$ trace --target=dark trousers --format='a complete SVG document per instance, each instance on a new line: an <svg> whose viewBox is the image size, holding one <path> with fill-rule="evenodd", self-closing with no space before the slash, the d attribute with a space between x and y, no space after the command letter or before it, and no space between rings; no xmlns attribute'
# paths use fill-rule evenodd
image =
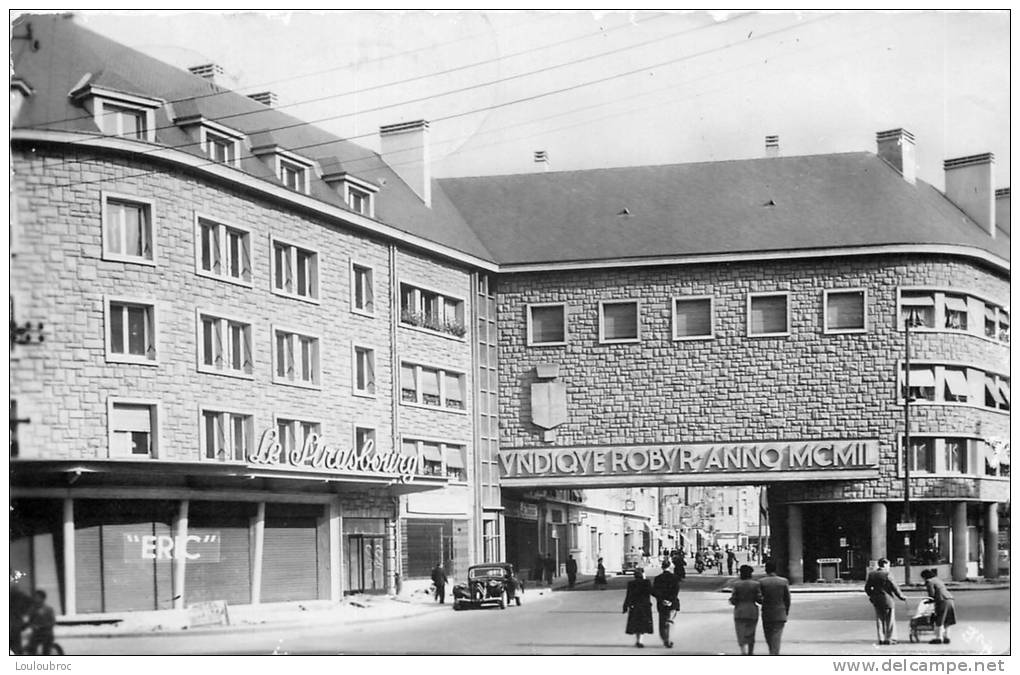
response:
<svg viewBox="0 0 1020 675"><path fill-rule="evenodd" d="M568 578L568 584L570 588L574 587L576 580L576 572L572 573L568 572L567 576Z"/></svg>
<svg viewBox="0 0 1020 675"><path fill-rule="evenodd" d="M52 629L34 629L27 647L27 654L32 655L40 654L39 648L42 647L41 655L50 655L53 650L54 638L54 634Z"/></svg>
<svg viewBox="0 0 1020 675"><path fill-rule="evenodd" d="M782 634L785 626L785 622L763 622L763 631L765 639L767 643L770 655L780 655L780 650Z"/></svg>
<svg viewBox="0 0 1020 675"><path fill-rule="evenodd" d="M445 584L436 584L435 597L440 604L445 604Z"/></svg>
<svg viewBox="0 0 1020 675"><path fill-rule="evenodd" d="M670 621L672 617L672 610L668 608L659 608L658 613L658 627L659 635L664 645L670 644L670 631L671 625Z"/></svg>

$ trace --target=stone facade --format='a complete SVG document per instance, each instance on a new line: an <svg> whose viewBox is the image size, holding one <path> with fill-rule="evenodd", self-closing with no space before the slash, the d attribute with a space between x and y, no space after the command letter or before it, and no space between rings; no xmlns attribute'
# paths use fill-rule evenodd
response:
<svg viewBox="0 0 1020 675"><path fill-rule="evenodd" d="M879 440L881 472L876 480L785 483L770 492L770 500L901 500L903 483L896 470L896 444L903 427L903 405L897 401L897 370L903 357L904 332L896 326L897 288L920 287L966 293L1003 306L1009 305L1008 277L960 257L885 256L514 274L501 279L499 306L500 317L502 446L507 447L548 447L532 423L528 391L538 363L558 363L567 389L568 421L557 429L554 445L607 445L636 443L725 442L838 438ZM957 363L1008 375L1008 345L978 335L944 331L913 332L912 359ZM920 403L912 406L914 432L1008 437L1009 413L977 405ZM866 332L859 334L825 334L822 296L826 290L858 288L867 291ZM790 335L782 337L747 337L747 294L774 291L789 292ZM913 481L917 498L1000 499L1008 482L997 478L918 478ZM671 318L672 297L712 296L715 334L712 339L673 341ZM599 344L599 300L640 300L640 342L629 344ZM567 345L527 347L527 304L557 302L567 304Z"/></svg>

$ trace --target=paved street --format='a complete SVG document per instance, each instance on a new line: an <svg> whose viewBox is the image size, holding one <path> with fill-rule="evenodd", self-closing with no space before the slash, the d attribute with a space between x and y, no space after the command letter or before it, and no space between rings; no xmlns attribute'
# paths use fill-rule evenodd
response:
<svg viewBox="0 0 1020 675"><path fill-rule="evenodd" d="M588 583L573 591L557 591L539 596L531 589L520 607L455 612L448 607L428 607L420 616L347 625L320 623L116 637L68 637L61 640L67 654L496 654L587 655L737 654L727 593L718 592L729 578L707 574L689 576L682 586L681 611L674 627L674 649L665 650L656 636L645 636L646 648L637 650L624 632L625 618L621 612L626 577L613 578L607 591L596 591ZM863 593L796 593L793 597L792 618L784 634L783 654L842 655L869 655L873 656L1002 653L1009 649L1009 591L1004 589L960 592L956 594L960 624L953 628L951 645L929 645L930 634L923 634L921 644L907 643L907 612L902 604L897 609L900 644L888 647L875 647L873 613ZM922 595L910 592L907 606L912 613ZM768 653L759 626L757 651Z"/></svg>

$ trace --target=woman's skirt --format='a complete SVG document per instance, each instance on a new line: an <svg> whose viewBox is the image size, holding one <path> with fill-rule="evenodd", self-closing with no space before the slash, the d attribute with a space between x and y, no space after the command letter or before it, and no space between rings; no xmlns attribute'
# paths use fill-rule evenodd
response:
<svg viewBox="0 0 1020 675"><path fill-rule="evenodd" d="M936 626L951 626L956 624L955 609L955 604L952 598L935 603L934 621Z"/></svg>
<svg viewBox="0 0 1020 675"><path fill-rule="evenodd" d="M653 634L652 610L650 604L633 605L629 610L626 627L626 634Z"/></svg>
<svg viewBox="0 0 1020 675"><path fill-rule="evenodd" d="M753 645L755 641L755 635L757 623L757 619L734 619L735 629L737 640L739 646Z"/></svg>

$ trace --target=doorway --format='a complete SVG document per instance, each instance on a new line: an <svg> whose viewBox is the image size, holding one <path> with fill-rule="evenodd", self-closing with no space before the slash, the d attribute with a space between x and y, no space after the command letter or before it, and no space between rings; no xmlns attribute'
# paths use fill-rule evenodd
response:
<svg viewBox="0 0 1020 675"><path fill-rule="evenodd" d="M348 577L346 587L346 593L380 593L385 592L384 563L384 537L380 535L358 534L350 534L347 538L346 544Z"/></svg>

